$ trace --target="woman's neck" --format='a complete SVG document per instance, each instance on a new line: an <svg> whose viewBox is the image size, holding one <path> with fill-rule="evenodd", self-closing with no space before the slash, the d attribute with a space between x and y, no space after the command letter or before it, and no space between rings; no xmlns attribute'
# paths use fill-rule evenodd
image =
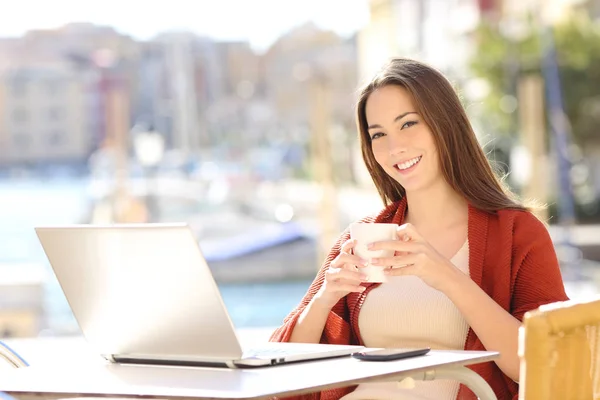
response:
<svg viewBox="0 0 600 400"><path fill-rule="evenodd" d="M466 222L468 215L468 205L466 200L452 189L445 181L438 184L419 191L407 193L407 200L408 212L405 222L410 223L420 230L426 230L437 229L451 226L457 223Z"/></svg>

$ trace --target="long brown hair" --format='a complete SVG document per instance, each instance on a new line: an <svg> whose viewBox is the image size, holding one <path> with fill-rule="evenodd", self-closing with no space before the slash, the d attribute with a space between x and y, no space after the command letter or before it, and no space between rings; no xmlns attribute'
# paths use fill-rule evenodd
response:
<svg viewBox="0 0 600 400"><path fill-rule="evenodd" d="M385 172L376 161L372 149L365 109L370 94L377 89L389 85L399 85L410 93L417 112L431 129L439 155L442 174L450 186L473 206L481 210L491 212L503 209L512 209L527 210L503 184L495 174L478 141L459 98L449 81L437 70L423 63L413 60L401 58L396 58L389 61L361 91L356 109L359 134L363 159L379 193L386 206L405 197L405 189Z"/></svg>

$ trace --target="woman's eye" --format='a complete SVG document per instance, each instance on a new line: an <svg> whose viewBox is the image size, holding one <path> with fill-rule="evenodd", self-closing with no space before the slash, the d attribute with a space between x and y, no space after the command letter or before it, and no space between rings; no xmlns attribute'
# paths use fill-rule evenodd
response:
<svg viewBox="0 0 600 400"><path fill-rule="evenodd" d="M408 121L402 125L401 129L405 129L417 124L417 121Z"/></svg>
<svg viewBox="0 0 600 400"><path fill-rule="evenodd" d="M371 140L373 140L383 136L384 134L380 132L376 133L371 136Z"/></svg>

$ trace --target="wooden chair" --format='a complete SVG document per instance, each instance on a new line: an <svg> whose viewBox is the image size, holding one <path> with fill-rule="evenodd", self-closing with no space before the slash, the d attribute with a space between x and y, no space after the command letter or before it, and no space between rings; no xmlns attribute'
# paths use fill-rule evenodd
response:
<svg viewBox="0 0 600 400"><path fill-rule="evenodd" d="M519 336L519 354L521 362L519 400L596 400L600 399L600 296L584 301L569 301L550 304L525 314Z"/></svg>

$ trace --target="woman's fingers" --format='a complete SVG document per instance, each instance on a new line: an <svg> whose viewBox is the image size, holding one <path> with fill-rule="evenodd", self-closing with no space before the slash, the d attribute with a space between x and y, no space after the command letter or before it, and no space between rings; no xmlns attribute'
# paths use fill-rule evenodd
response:
<svg viewBox="0 0 600 400"><path fill-rule="evenodd" d="M348 267L353 266L352 268L357 267L364 267L369 263L357 256L351 254L345 253L340 253L334 260L331 264L332 267L339 268L344 268Z"/></svg>
<svg viewBox="0 0 600 400"><path fill-rule="evenodd" d="M344 243L341 248L341 253L350 253L352 249L356 246L356 240L354 239L350 239L345 242Z"/></svg>
<svg viewBox="0 0 600 400"><path fill-rule="evenodd" d="M330 268L328 273L329 277L329 280L344 280L356 283L361 283L365 281L366 275L357 270L348 267L344 268Z"/></svg>
<svg viewBox="0 0 600 400"><path fill-rule="evenodd" d="M361 286L362 281L358 282L353 280L343 278L341 279L337 279L328 284L332 285L331 289L334 291L339 292L360 292L364 291L365 287Z"/></svg>

